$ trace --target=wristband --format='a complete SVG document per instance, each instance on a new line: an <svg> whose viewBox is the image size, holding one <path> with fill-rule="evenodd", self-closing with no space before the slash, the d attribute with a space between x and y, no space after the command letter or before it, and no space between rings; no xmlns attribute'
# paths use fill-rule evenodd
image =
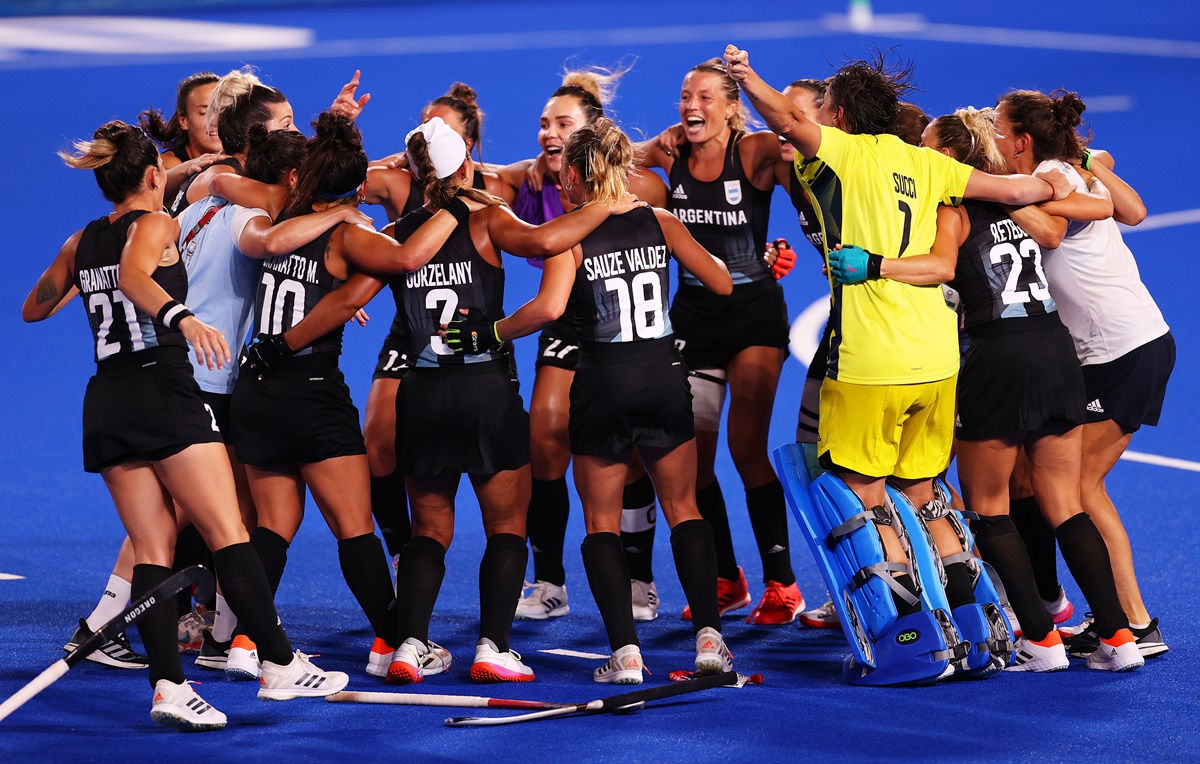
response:
<svg viewBox="0 0 1200 764"><path fill-rule="evenodd" d="M1081 162L1081 167L1085 170L1090 171L1090 166L1091 152L1085 149L1083 152Z"/></svg>
<svg viewBox="0 0 1200 764"><path fill-rule="evenodd" d="M492 332L495 339L499 346L504 344L504 340L499 337L499 333L498 328L499 321L495 321L492 326Z"/></svg>
<svg viewBox="0 0 1200 764"><path fill-rule="evenodd" d="M161 308L157 315L158 322L170 329L177 329L181 321L185 318L193 316L193 313L183 304L175 300L170 300Z"/></svg>
<svg viewBox="0 0 1200 764"><path fill-rule="evenodd" d="M868 253L867 268L867 276L868 280L881 278L881 267L883 260L883 256L872 253Z"/></svg>
<svg viewBox="0 0 1200 764"><path fill-rule="evenodd" d="M460 227L468 222L470 211L465 203L460 198L456 197L449 200L443 209L449 212L456 220Z"/></svg>

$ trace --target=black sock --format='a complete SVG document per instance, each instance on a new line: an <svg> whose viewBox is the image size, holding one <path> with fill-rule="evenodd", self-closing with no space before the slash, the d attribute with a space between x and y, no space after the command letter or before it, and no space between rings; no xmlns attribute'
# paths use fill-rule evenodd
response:
<svg viewBox="0 0 1200 764"><path fill-rule="evenodd" d="M784 495L781 483L776 479L762 486L746 490L746 502L750 520L762 561L764 582L773 581L787 586L796 583L790 559L788 521Z"/></svg>
<svg viewBox="0 0 1200 764"><path fill-rule="evenodd" d="M738 567L734 550L725 502L719 483L715 477L708 486L696 490L696 498L699 511L702 518L708 521L711 527L717 556L717 575L727 580L737 581L739 577Z"/></svg>
<svg viewBox="0 0 1200 764"><path fill-rule="evenodd" d="M177 536L172 567L172 572L178 572L193 565L204 565L209 562L209 552L201 535L194 525L189 524ZM192 612L192 593L190 587L177 595L177 618Z"/></svg>
<svg viewBox="0 0 1200 764"><path fill-rule="evenodd" d="M1058 599L1060 585L1057 568L1057 549L1054 530L1045 518L1035 496L1030 496L1025 498L1010 500L1009 504L1012 521L1026 548L1039 593L1043 600L1052 602Z"/></svg>
<svg viewBox="0 0 1200 764"><path fill-rule="evenodd" d="M945 592L950 610L963 606L975 603L974 586L974 578L971 570L965 562L957 562L944 565L947 579L945 587Z"/></svg>
<svg viewBox="0 0 1200 764"><path fill-rule="evenodd" d="M561 587L565 582L565 572L563 566L564 540L570 508L566 477L553 480L532 479L532 489L527 521L529 542L533 552L535 580L543 580Z"/></svg>
<svg viewBox="0 0 1200 764"><path fill-rule="evenodd" d="M1068 568L1085 597L1095 620L1095 626L1100 638L1111 638L1116 631L1129 625L1117 593L1108 550L1102 537L1089 515L1081 512L1059 525L1055 533Z"/></svg>
<svg viewBox="0 0 1200 764"><path fill-rule="evenodd" d="M893 601L900 617L919 612L922 608L916 589L916 584L913 578L907 572L894 576L894 581L913 596L916 600L915 604L910 604L902 599L897 593L892 592Z"/></svg>
<svg viewBox="0 0 1200 764"><path fill-rule="evenodd" d="M621 528L621 539L628 562L631 578L648 583L653 582L652 558L656 524L656 508L654 488L648 475L643 475L640 479L626 486L623 493Z"/></svg>
<svg viewBox="0 0 1200 764"><path fill-rule="evenodd" d="M691 610L693 630L697 632L706 626L720 631L720 619L717 598L716 553L711 526L704 520L689 520L677 524L671 534L671 544L677 573Z"/></svg>
<svg viewBox="0 0 1200 764"><path fill-rule="evenodd" d="M1027 550L1011 518L1003 515L991 517L980 516L971 523L980 556L993 567L1003 583L1006 595L1026 638L1041 642L1054 627L1052 619L1046 610L1037 591L1034 574L1029 561Z"/></svg>
<svg viewBox="0 0 1200 764"><path fill-rule="evenodd" d="M581 551L585 570L593 596L604 622L612 651L629 644L640 645L632 616L632 598L628 566L619 535L611 533L594 533L586 536L581 545Z"/></svg>
<svg viewBox="0 0 1200 764"><path fill-rule="evenodd" d="M389 566L379 538L372 533L338 541L339 561L344 579L371 624L375 637L384 639L390 646L397 647L394 617L389 614L395 594L392 583Z"/></svg>
<svg viewBox="0 0 1200 764"><path fill-rule="evenodd" d="M276 593L287 562L287 552L291 544L277 533L266 528L258 527L250 535L250 543L259 557L262 567L267 578L272 596Z"/></svg>
<svg viewBox="0 0 1200 764"><path fill-rule="evenodd" d="M185 681L178 648L177 635L178 616L167 602L162 606L149 608L140 618L137 625L149 662L149 680L152 687L162 678L178 684ZM135 601L168 579L173 574L170 567L147 564L136 564L133 569L131 588L131 598Z"/></svg>
<svg viewBox="0 0 1200 764"><path fill-rule="evenodd" d="M292 661L292 647L281 625L273 602L272 591L260 560L250 543L238 543L214 552L214 560L218 581L229 607L238 618L239 626L256 644L260 659L286 665Z"/></svg>
<svg viewBox="0 0 1200 764"><path fill-rule="evenodd" d="M435 539L425 536L415 536L401 549L397 572L397 589L396 610L398 622L398 641L414 637L423 642L428 642L429 624L445 573L445 548Z"/></svg>
<svg viewBox="0 0 1200 764"><path fill-rule="evenodd" d="M490 639L501 653L509 650L509 637L515 610L521 591L528 555L525 540L514 534L501 533L489 537L479 569L480 615L480 636Z"/></svg>
<svg viewBox="0 0 1200 764"><path fill-rule="evenodd" d="M411 537L411 529L404 478L396 471L386 477L370 477L370 489L372 513L381 531L389 556L396 556Z"/></svg>

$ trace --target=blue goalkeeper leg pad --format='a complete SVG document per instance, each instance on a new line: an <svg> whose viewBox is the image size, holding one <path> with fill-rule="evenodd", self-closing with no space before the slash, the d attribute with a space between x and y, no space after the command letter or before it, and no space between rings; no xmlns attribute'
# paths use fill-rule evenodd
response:
<svg viewBox="0 0 1200 764"><path fill-rule="evenodd" d="M900 519L891 508L865 509L856 495L835 475L823 472L817 463L815 446L791 444L780 447L774 453L775 463L790 506L820 568L853 654L845 662L843 677L852 683L868 685L889 685L933 682L944 672L950 660L962 657L947 647L942 620L949 624L949 612L935 613L923 606L923 601L895 581L892 573L909 573L920 592L921 577L913 564L888 562L876 524L890 524L908 552L913 547ZM900 618L892 595L922 610Z"/></svg>

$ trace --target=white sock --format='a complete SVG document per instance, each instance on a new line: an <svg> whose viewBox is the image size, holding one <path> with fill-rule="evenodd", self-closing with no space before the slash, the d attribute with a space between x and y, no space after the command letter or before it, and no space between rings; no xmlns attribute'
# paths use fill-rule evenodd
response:
<svg viewBox="0 0 1200 764"><path fill-rule="evenodd" d="M1136 624L1131 622L1130 625L1131 628L1142 630L1149 628L1151 622L1147 622L1142 624Z"/></svg>
<svg viewBox="0 0 1200 764"><path fill-rule="evenodd" d="M216 603L212 636L215 641L223 643L231 641L233 632L237 624L237 618L227 604L222 594L218 593L216 597Z"/></svg>
<svg viewBox="0 0 1200 764"><path fill-rule="evenodd" d="M93 632L118 615L127 607L131 593L131 583L115 575L110 575L104 594L93 611L86 619L88 626Z"/></svg>

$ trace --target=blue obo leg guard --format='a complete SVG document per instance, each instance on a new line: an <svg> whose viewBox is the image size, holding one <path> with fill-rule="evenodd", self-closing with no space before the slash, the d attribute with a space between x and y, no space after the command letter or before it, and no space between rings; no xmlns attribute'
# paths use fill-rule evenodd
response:
<svg viewBox="0 0 1200 764"><path fill-rule="evenodd" d="M924 582L936 581L938 586L925 586L923 594L929 594L931 607L945 608L953 622L953 627L968 650L956 664L957 673L965 677L985 678L995 675L1005 667L1010 660L1012 648L1011 629L1003 613L1000 598L980 559L972 551L974 541L961 513L951 507L949 488L939 479L934 482L935 500L916 510L902 493L890 486L888 490L912 536L924 538L929 547L931 560L936 566L936 572L921 570ZM971 574L975 602L949 610L944 591L945 579L944 566L964 562ZM942 558L928 530L928 523L945 518L957 537L962 550Z"/></svg>
<svg viewBox="0 0 1200 764"><path fill-rule="evenodd" d="M932 683L946 670L950 660L961 657L948 649L939 617L893 578L893 573L909 573L920 592L921 578L914 564L888 562L876 523L889 524L909 551L912 547L901 521L890 509L866 510L859 499L835 474L823 472L817 463L815 445L788 444L775 450L774 460L790 506L821 570L852 652L843 666L843 676L849 683L878 686ZM900 617L892 594L920 610Z"/></svg>

